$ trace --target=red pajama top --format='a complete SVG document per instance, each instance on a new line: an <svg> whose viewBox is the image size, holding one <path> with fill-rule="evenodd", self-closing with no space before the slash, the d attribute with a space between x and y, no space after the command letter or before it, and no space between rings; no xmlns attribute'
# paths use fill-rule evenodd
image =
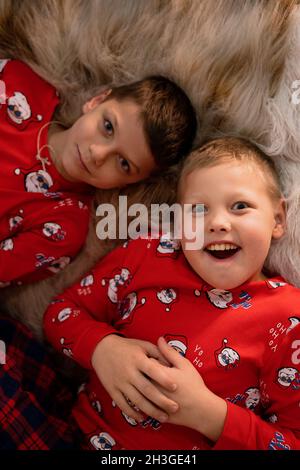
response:
<svg viewBox="0 0 300 470"><path fill-rule="evenodd" d="M24 63L16 60L0 60L0 146L1 150L0 187L0 287L40 280L58 271L68 264L84 243L87 234L91 199L91 194L82 184L76 185L67 181L58 173L51 159L47 144L49 125L59 101L56 90Z"/></svg>
<svg viewBox="0 0 300 470"><path fill-rule="evenodd" d="M300 449L300 291L279 277L245 284L229 291L215 289L203 282L189 266L177 244L163 236L160 240L140 239L132 241L113 251L100 261L93 270L80 281L54 300L46 312L44 324L47 337L57 349L72 357L90 371L89 382L81 387L73 413L91 448L102 449L284 449ZM146 416L142 423L138 423L121 412L115 405L97 378L91 366L91 356L97 343L105 336L116 331L126 337L147 340L155 344L161 335L194 365L210 390L227 401L228 410L223 431L217 442L213 443L196 431L176 425L164 424Z"/></svg>

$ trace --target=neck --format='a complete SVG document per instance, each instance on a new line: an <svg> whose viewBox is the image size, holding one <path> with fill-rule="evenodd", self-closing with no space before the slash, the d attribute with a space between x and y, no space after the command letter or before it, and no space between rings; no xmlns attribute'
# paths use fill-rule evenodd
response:
<svg viewBox="0 0 300 470"><path fill-rule="evenodd" d="M49 128L48 135L48 142L49 146L51 146L53 150L53 153L57 153L57 154L61 153L61 150L63 142L63 134L66 129L61 125L57 122L53 121L50 126Z"/></svg>
<svg viewBox="0 0 300 470"><path fill-rule="evenodd" d="M64 134L65 128L57 122L53 122L49 129L48 136L48 140L49 150L53 164L62 177L69 181L70 181L65 172L60 158L61 153L64 146Z"/></svg>

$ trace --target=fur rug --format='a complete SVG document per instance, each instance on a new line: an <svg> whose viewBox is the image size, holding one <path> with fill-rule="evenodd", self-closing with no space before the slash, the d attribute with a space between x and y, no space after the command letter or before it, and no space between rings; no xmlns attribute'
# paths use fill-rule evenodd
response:
<svg viewBox="0 0 300 470"><path fill-rule="evenodd" d="M288 200L288 230L284 239L272 247L267 265L300 287L300 217L299 213L300 191L300 106L297 102L296 80L300 80L300 11L295 0L121 0L0 0L0 58L14 57L25 60L58 89L64 100L56 118L70 126L79 115L83 102L104 84L118 85L152 74L163 74L177 81L188 93L197 111L200 125L196 145L211 137L221 134L240 134L251 139L273 157L281 175L284 194ZM38 284L1 291L1 305L10 315L19 318L41 337L41 321L43 313L52 296L77 279L107 251L113 247L112 243L99 242L95 233L96 218L92 218L88 240L82 252L70 266L57 276ZM174 167L163 179L137 185L126 190L132 202L171 202L174 198L174 188L177 171ZM117 193L98 191L95 203L116 199Z"/></svg>

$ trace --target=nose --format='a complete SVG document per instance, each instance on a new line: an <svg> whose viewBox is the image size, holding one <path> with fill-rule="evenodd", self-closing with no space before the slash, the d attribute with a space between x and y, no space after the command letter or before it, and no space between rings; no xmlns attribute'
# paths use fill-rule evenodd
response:
<svg viewBox="0 0 300 470"><path fill-rule="evenodd" d="M212 213L208 219L207 224L207 228L210 233L227 232L231 231L231 223L227 214L218 212L218 213L213 214Z"/></svg>
<svg viewBox="0 0 300 470"><path fill-rule="evenodd" d="M96 167L97 166L98 167L102 165L105 161L108 153L103 145L99 144L92 144L89 146L89 150L93 161Z"/></svg>

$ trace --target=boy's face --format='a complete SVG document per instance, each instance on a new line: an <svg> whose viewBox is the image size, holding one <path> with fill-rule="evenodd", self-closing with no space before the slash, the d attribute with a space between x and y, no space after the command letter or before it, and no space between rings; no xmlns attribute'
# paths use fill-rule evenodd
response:
<svg viewBox="0 0 300 470"><path fill-rule="evenodd" d="M283 200L273 201L268 191L267 184L259 168L255 164L234 162L226 163L213 167L195 170L186 177L181 203L204 204L204 212L200 217L204 216L204 247L199 250L186 250L184 237L182 243L182 247L186 258L196 273L204 280L212 286L219 289L232 289L246 282L264 279L262 269L269 250L272 239L280 238L284 232L285 213Z"/></svg>
<svg viewBox="0 0 300 470"><path fill-rule="evenodd" d="M128 100L119 102L113 99L104 100L109 93L105 92L100 95L91 99L83 107L83 115L75 122L71 128L50 136L49 142L57 156L54 160L59 171L69 181L85 183L94 187L104 189L122 187L148 177L155 168L155 162L146 141L139 113L139 106L132 101Z"/></svg>

